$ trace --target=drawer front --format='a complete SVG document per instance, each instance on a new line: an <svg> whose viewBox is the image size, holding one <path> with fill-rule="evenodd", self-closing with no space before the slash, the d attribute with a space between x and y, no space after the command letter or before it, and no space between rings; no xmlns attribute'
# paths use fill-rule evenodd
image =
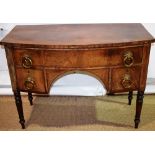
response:
<svg viewBox="0 0 155 155"><path fill-rule="evenodd" d="M111 88L112 92L114 92L134 90L138 89L140 84L140 79L141 67L139 66L135 66L137 67L132 67L127 69L123 68L112 69L111 75L112 77L111 84Z"/></svg>
<svg viewBox="0 0 155 155"><path fill-rule="evenodd" d="M130 47L128 48L121 48L111 49L109 50L110 60L110 65L113 66L120 66L122 65L126 67L130 67L134 65L134 64L138 64L142 62L143 48L144 47Z"/></svg>
<svg viewBox="0 0 155 155"><path fill-rule="evenodd" d="M43 72L44 71L40 70L35 69L37 70L29 69L30 70L22 69L18 68L17 70L16 68L17 83L18 89L23 90L21 91L26 91L37 92L44 93L45 91L45 83L44 79Z"/></svg>
<svg viewBox="0 0 155 155"><path fill-rule="evenodd" d="M126 66L126 63L128 66L126 67L129 67L135 64L143 62L142 61L142 56L143 48L141 47L131 47L129 48L121 48L107 49L87 50L74 50L70 51L65 50L61 50L53 51L55 50L50 51L46 51L44 52L45 56L45 66L50 67L62 67L66 68L68 67L81 68L98 67L117 66Z"/></svg>
<svg viewBox="0 0 155 155"><path fill-rule="evenodd" d="M42 52L38 50L17 50L17 49L13 52L14 56L14 59L15 65L22 66L24 67L22 68L33 68L35 66L41 66L43 65L43 61Z"/></svg>
<svg viewBox="0 0 155 155"><path fill-rule="evenodd" d="M108 66L109 62L108 50L98 50L94 51L92 50L86 51L88 50L75 50L71 51L67 50L57 51L52 50L54 51L46 51L45 54L45 66L56 67L63 67L68 68L66 67L82 68L97 67L104 66Z"/></svg>

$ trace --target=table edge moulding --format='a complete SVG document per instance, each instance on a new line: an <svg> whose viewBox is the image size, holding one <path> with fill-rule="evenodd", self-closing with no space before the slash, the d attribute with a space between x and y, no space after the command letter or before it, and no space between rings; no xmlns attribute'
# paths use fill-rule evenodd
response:
<svg viewBox="0 0 155 155"><path fill-rule="evenodd" d="M154 37L144 28L142 24L136 23L127 23L125 24L64 24L42 25L25 25L15 26L11 32L6 37L0 41L0 45L4 45L12 85L12 89L14 93L15 101L19 117L20 123L23 129L25 128L25 122L22 103L21 92L27 92L30 105L33 105L33 98L32 93L44 94L48 94L54 82L61 77L67 74L76 73L89 74L95 77L102 83L108 94L123 92L128 92L128 104L131 105L133 91L137 91L135 122L135 128L138 128L143 102L144 93L146 85L147 74L151 44L155 41Z"/></svg>

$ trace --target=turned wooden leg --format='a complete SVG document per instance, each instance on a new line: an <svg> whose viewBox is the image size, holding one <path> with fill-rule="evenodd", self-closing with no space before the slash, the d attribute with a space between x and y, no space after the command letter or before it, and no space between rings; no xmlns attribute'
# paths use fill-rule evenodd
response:
<svg viewBox="0 0 155 155"><path fill-rule="evenodd" d="M133 97L133 91L129 91L128 98L128 105L132 105L131 104Z"/></svg>
<svg viewBox="0 0 155 155"><path fill-rule="evenodd" d="M14 95L17 109L20 121L19 120L20 125L21 123L22 129L25 129L25 122L24 118L23 109L21 97L20 91L19 90L15 90L17 91L14 91Z"/></svg>
<svg viewBox="0 0 155 155"><path fill-rule="evenodd" d="M136 108L135 121L134 119L135 123L135 128L138 128L138 126L140 122L140 117L142 108L144 95L144 91L138 91L137 96L136 104Z"/></svg>
<svg viewBox="0 0 155 155"><path fill-rule="evenodd" d="M28 97L31 107L33 104L33 98L32 93L28 92Z"/></svg>

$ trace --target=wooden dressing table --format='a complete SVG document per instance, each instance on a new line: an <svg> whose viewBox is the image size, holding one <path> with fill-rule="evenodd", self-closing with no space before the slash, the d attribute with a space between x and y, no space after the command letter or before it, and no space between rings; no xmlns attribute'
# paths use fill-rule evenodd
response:
<svg viewBox="0 0 155 155"><path fill-rule="evenodd" d="M0 43L2 45L4 45L10 74L13 91L21 125L24 130L25 126L25 123L20 92L27 92L31 106L33 101L32 93L47 94L49 93L51 87L56 80L66 74L69 74L75 72L80 72L94 76L101 82L108 93L129 92L128 98L131 105L132 92L137 91L136 111L135 118L135 128L138 128L143 101L143 97L146 85L147 73L151 43L155 41L155 40L145 29L141 24L69 24L63 25L50 25L16 26Z"/></svg>

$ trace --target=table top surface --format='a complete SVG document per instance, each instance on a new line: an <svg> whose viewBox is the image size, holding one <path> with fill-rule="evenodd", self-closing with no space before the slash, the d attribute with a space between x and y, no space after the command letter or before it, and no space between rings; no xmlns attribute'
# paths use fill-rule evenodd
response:
<svg viewBox="0 0 155 155"><path fill-rule="evenodd" d="M131 23L127 24L66 24L44 25L25 25L15 26L15 27L0 43L0 44L5 45L7 44L37 46L45 46L61 48L70 47L72 48L78 46L98 47L107 46L113 46L129 44L137 44L147 42L155 42L155 40L148 31L144 28L142 24L136 23Z"/></svg>

